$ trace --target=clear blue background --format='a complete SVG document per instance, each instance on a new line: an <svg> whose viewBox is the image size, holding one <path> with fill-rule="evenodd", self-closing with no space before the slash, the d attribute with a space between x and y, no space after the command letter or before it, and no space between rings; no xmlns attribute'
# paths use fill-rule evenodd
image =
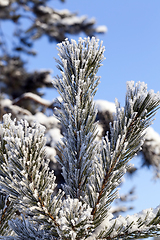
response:
<svg viewBox="0 0 160 240"><path fill-rule="evenodd" d="M126 89L126 81L134 80L135 82L139 81L143 81L148 84L148 89L154 89L155 92L160 91L160 0L105 0L66 0L66 3L61 4L59 0L53 0L48 3L54 8L59 9L68 9L73 12L78 12L79 16L86 15L90 18L95 17L97 21L97 25L106 25L108 29L107 33L103 35L98 35L99 39L103 40L106 50L105 55L106 59L103 63L103 67L99 70L99 74L101 77L101 82L97 93L95 99L102 99L114 102L113 101L117 97L123 107ZM134 186L136 186L136 194L138 198L132 203L137 207L129 213L133 213L149 207L155 207L160 204L160 179L155 182L152 180L153 174L152 170L148 170L146 167L138 171L133 178L127 178L121 191L121 193L125 193ZM39 54L33 58L27 57L28 62L29 60L28 70L33 70L42 68L53 69L53 75L58 74L53 57L57 57L56 43L49 44L47 38L43 37L34 44L35 48ZM160 134L160 110L152 127ZM50 100L56 97L57 95L55 90L50 90L46 92L45 98ZM140 158L134 161L136 165L140 166ZM68 36L71 38L78 39L78 36ZM84 37L84 34L78 35Z"/></svg>

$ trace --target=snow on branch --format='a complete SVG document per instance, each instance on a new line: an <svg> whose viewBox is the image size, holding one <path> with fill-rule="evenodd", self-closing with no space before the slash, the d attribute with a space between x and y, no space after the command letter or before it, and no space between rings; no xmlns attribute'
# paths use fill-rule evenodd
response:
<svg viewBox="0 0 160 240"><path fill-rule="evenodd" d="M62 78L57 78L53 84L60 94L63 100L63 104L60 103L61 109L59 112L59 119L65 131L63 141L63 145L59 145L57 148L62 154L62 159L58 158L57 159L62 166L63 176L65 180L65 184L63 188L65 192L73 197L87 197L86 192L90 191L88 188L87 183L92 171L92 166L97 160L98 153L97 144L94 140L97 134L95 120L96 116L96 112L93 101L93 96L95 95L99 81L99 77L95 75L99 68L104 57L103 56L104 48L102 45L98 46L98 42L95 38L82 40L80 37L78 45L73 39L70 44L68 40L59 44L59 53L60 61L57 60L59 69L62 75ZM85 201L90 201L89 199Z"/></svg>
<svg viewBox="0 0 160 240"><path fill-rule="evenodd" d="M27 93L25 93L20 97L13 100L13 104L15 105L16 104L20 104L18 103L24 99L30 99L47 107L49 107L51 104L49 100L46 100L42 98L36 94L29 92Z"/></svg>
<svg viewBox="0 0 160 240"><path fill-rule="evenodd" d="M132 215L127 215L126 217L122 217L121 215L115 219L111 213L109 215L101 224L100 226L95 229L95 232L86 240L105 239L135 239L146 238L154 236L158 236L157 231L158 229L160 232L160 204L158 207L154 209L150 208L151 209L146 209L136 214Z"/></svg>
<svg viewBox="0 0 160 240"><path fill-rule="evenodd" d="M0 169L3 174L2 174L0 179L1 187L6 195L9 195L9 200L14 203L14 207L18 209L21 212L26 212L26 214L34 214L34 216L38 216L37 221L46 216L48 222L53 221L53 225L57 226L54 216L55 206L62 196L60 191L57 196L54 196L54 190L56 186L55 181L55 177L53 173L49 171L48 163L45 159L45 151L44 146L45 142L44 133L44 127L36 123L31 129L26 121L21 120L17 125L11 120L9 115L4 115L3 122L0 126L1 140L1 147L4 149L1 153L1 165Z"/></svg>
<svg viewBox="0 0 160 240"><path fill-rule="evenodd" d="M145 139L144 138L144 143L142 146L141 152L139 152L143 154L143 165L152 166L155 171L155 177L160 177L160 136L152 127L148 127L146 130ZM110 133L109 123L112 122L116 111L115 104L111 102L109 102L105 100L96 100L95 103L98 110L97 120L99 121L98 128L99 126L99 139L104 136L105 136L107 131Z"/></svg>
<svg viewBox="0 0 160 240"><path fill-rule="evenodd" d="M27 99L29 99L39 104L48 108L50 108L55 109L53 108L58 107L57 103L54 99L53 101L46 100L42 98L36 94L29 92L27 93L25 93L18 98L14 99L12 102L13 105L15 105L19 104L22 100Z"/></svg>
<svg viewBox="0 0 160 240"><path fill-rule="evenodd" d="M160 178L160 135L156 132L155 131L152 127L149 127L146 132L145 141L142 147L142 152L144 157L143 162L144 165L150 166L150 165L154 166L155 173L155 177Z"/></svg>
<svg viewBox="0 0 160 240"><path fill-rule="evenodd" d="M79 39L78 44L73 39L70 43L67 39L58 46L60 60L57 60L61 76L54 81L54 85L60 94L62 101L57 101L60 107L58 111L58 118L64 130L64 136L56 147L61 155L56 158L62 166L62 173L65 182L62 186L62 190L56 191L55 175L49 168L49 162L46 158L45 145L46 140L44 136L45 128L36 122L30 127L26 120L22 120L16 123L16 120L12 121L10 115L4 115L3 121L0 125L0 183L2 192L18 212L18 217L11 212L10 219L0 214L0 218L6 219L9 230L2 235L0 239L10 239L14 240L21 239L48 239L81 240L120 239L137 239L160 235L160 205L155 209L148 209L132 216L114 218L110 210L111 204L118 196L118 187L125 172L130 168L129 162L140 150L143 144L146 130L150 125L156 112L160 106L160 94L152 91L147 91L147 85L142 82L127 82L127 89L125 107L120 107L119 101L115 99L116 107L113 122L110 123L110 136L108 133L101 141L97 141L98 129L96 121L97 111L93 98L97 90L99 79L96 75L103 59L104 47L94 38ZM9 205L5 205L6 210ZM46 120L43 117L42 122Z"/></svg>
<svg viewBox="0 0 160 240"><path fill-rule="evenodd" d="M29 112L28 110L16 105L13 105L12 101L8 99L1 99L0 104L0 106L2 113L6 112L10 112L14 115L20 114L21 116L22 114L25 115L30 116L31 114L30 110Z"/></svg>
<svg viewBox="0 0 160 240"><path fill-rule="evenodd" d="M151 124L151 120L159 106L160 101L160 97L159 93L155 93L152 91L147 92L147 86L143 83L137 82L139 83L134 84L134 82L127 82L127 89L125 107L120 108L120 105L117 100L115 101L116 105L116 113L114 116L114 121L110 125L110 137L107 135L102 143L102 164L101 171L99 174L99 183L97 180L98 197L94 207L92 211L93 216L96 221L101 220L106 216L107 209L117 196L116 187L120 184L122 176L123 176L128 168L128 163L137 153L141 148L143 144L144 140L145 131L147 127ZM102 218L102 211L104 216Z"/></svg>

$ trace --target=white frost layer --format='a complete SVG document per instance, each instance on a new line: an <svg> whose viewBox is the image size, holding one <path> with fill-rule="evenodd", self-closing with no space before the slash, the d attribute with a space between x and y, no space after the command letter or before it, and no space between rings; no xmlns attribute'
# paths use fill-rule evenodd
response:
<svg viewBox="0 0 160 240"><path fill-rule="evenodd" d="M9 5L9 0L0 0L0 6L3 6L4 7Z"/></svg>
<svg viewBox="0 0 160 240"><path fill-rule="evenodd" d="M116 112L116 108L114 103L112 102L111 102L104 100L96 100L94 101L96 106L96 107L98 110L99 111L103 112L104 111L108 111L112 113L115 113Z"/></svg>
<svg viewBox="0 0 160 240"><path fill-rule="evenodd" d="M25 117L26 120L30 122L38 122L43 125L48 129L55 127L59 127L59 122L57 118L53 116L48 117L44 114L42 112L38 112L34 115Z"/></svg>
<svg viewBox="0 0 160 240"><path fill-rule="evenodd" d="M151 158L152 165L155 165L156 167L156 177L160 177L160 136L157 132L156 133L152 127L149 127L146 132L145 139L145 146L146 146L148 150L149 158Z"/></svg>
<svg viewBox="0 0 160 240"><path fill-rule="evenodd" d="M55 157L57 154L55 148L49 147L50 146L45 146L46 153L48 158L54 162L55 164L57 162L55 158Z"/></svg>
<svg viewBox="0 0 160 240"><path fill-rule="evenodd" d="M46 100L42 98L36 94L30 92L26 93L25 93L20 97L27 98L34 100L34 101L39 103L43 105L49 106L51 103L49 100ZM17 98L16 100L18 100Z"/></svg>
<svg viewBox="0 0 160 240"><path fill-rule="evenodd" d="M61 24L70 25L76 24L80 24L86 20L86 16L76 17L78 16L74 16L70 17L71 16L67 17L61 20L60 21Z"/></svg>
<svg viewBox="0 0 160 240"><path fill-rule="evenodd" d="M149 127L146 132L145 138L147 141L151 141L150 144L159 146L159 152L160 150L160 135L151 127Z"/></svg>
<svg viewBox="0 0 160 240"><path fill-rule="evenodd" d="M107 27L104 25L100 25L102 26L98 26L96 29L96 32L99 33L104 33L108 31Z"/></svg>
<svg viewBox="0 0 160 240"><path fill-rule="evenodd" d="M4 107L8 107L12 105L12 101L8 99L2 99L1 102L1 106Z"/></svg>
<svg viewBox="0 0 160 240"><path fill-rule="evenodd" d="M102 139L103 128L99 123L97 126L98 133L96 137L96 140L99 141Z"/></svg>
<svg viewBox="0 0 160 240"><path fill-rule="evenodd" d="M122 217L121 215L115 219L113 219L113 215L110 213L106 219L101 223L99 227L96 228L94 233L89 237L88 236L87 240L96 240L97 238L97 237L102 230L106 229L106 233L108 231L114 226L113 230L110 235L111 238L113 238L117 236L117 230L119 234L123 233L124 230L131 224L130 228L128 229L128 233L133 233L131 232L137 231L141 232L146 231L150 228L152 227L152 225L148 226L147 225L155 218L157 214L160 209L160 204L158 207L154 209L152 208L146 209L136 214L132 215L127 215L126 217ZM140 220L143 222L145 222L145 224L141 226L139 226ZM130 223L134 222L133 223L133 224ZM121 231L118 230L121 229ZM123 224L123 228L122 226Z"/></svg>
<svg viewBox="0 0 160 240"><path fill-rule="evenodd" d="M63 137L60 132L60 129L56 128L52 128L54 129L51 129L47 132L45 136L47 140L47 142L48 144L49 142L51 147L55 147L55 145L59 142L61 142L61 140Z"/></svg>

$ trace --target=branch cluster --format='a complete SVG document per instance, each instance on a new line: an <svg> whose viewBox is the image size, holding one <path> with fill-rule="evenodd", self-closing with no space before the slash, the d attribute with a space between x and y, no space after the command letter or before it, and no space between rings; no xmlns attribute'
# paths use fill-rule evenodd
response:
<svg viewBox="0 0 160 240"><path fill-rule="evenodd" d="M96 75L104 57L104 47L94 37L90 40L90 38L80 39L77 44L73 39L70 43L67 39L58 46L60 60L57 60L61 76L55 80L54 85L63 100L59 101L58 118L64 130L64 136L61 143L57 143L57 150L62 154L56 158L62 166L62 173L65 182L62 186L62 190L57 191L54 172L50 170L48 161L45 154L45 148L44 127L37 123L30 127L27 121L23 120L17 123L11 120L10 115L4 115L3 121L0 125L0 180L1 190L5 200L5 204L1 204L1 220L5 221L7 232L1 231L1 239L62 239L66 240L116 239L120 238L127 239L132 238L137 239L160 235L160 207L143 211L138 214L124 218L120 216L114 219L110 210L112 202L118 198L118 187L121 182L122 177L130 167L129 162L140 150L143 144L145 133L160 105L160 94L148 91L145 83L128 82L125 104L122 108L116 99L116 111L113 121L110 125L110 136L108 133L101 141L97 141L98 130L96 121L97 111L93 99L100 79Z"/></svg>

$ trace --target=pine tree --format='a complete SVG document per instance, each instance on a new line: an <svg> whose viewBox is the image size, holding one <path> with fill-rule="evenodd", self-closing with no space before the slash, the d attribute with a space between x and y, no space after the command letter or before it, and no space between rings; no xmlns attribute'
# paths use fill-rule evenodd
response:
<svg viewBox="0 0 160 240"><path fill-rule="evenodd" d="M64 136L61 143L57 144L57 148L62 154L56 158L62 166L62 172L65 182L59 192L55 191L56 187L54 172L49 170L49 162L46 158L45 148L44 127L37 123L30 127L26 120L12 121L10 115L4 115L3 121L0 125L0 159L1 163L0 170L1 200L0 227L1 239L37 240L42 239L88 240L109 239L137 239L160 235L160 206L154 209L148 209L131 216L114 218L110 211L110 207L113 201L118 198L118 187L124 174L130 167L129 161L138 153L144 141L146 129L152 122L154 116L160 104L160 95L152 90L148 91L145 83L127 82L127 89L124 107L120 107L120 103L116 100L116 110L113 123L110 124L110 132L100 142L96 139L98 132L97 125L95 121L97 113L93 100L100 79L96 74L104 58L104 48L94 37L90 40L89 38L81 39L77 43L72 39L70 43L67 39L58 45L59 56L58 67L62 76L55 79L54 86L58 91L62 99L58 104L58 118L64 128Z"/></svg>

